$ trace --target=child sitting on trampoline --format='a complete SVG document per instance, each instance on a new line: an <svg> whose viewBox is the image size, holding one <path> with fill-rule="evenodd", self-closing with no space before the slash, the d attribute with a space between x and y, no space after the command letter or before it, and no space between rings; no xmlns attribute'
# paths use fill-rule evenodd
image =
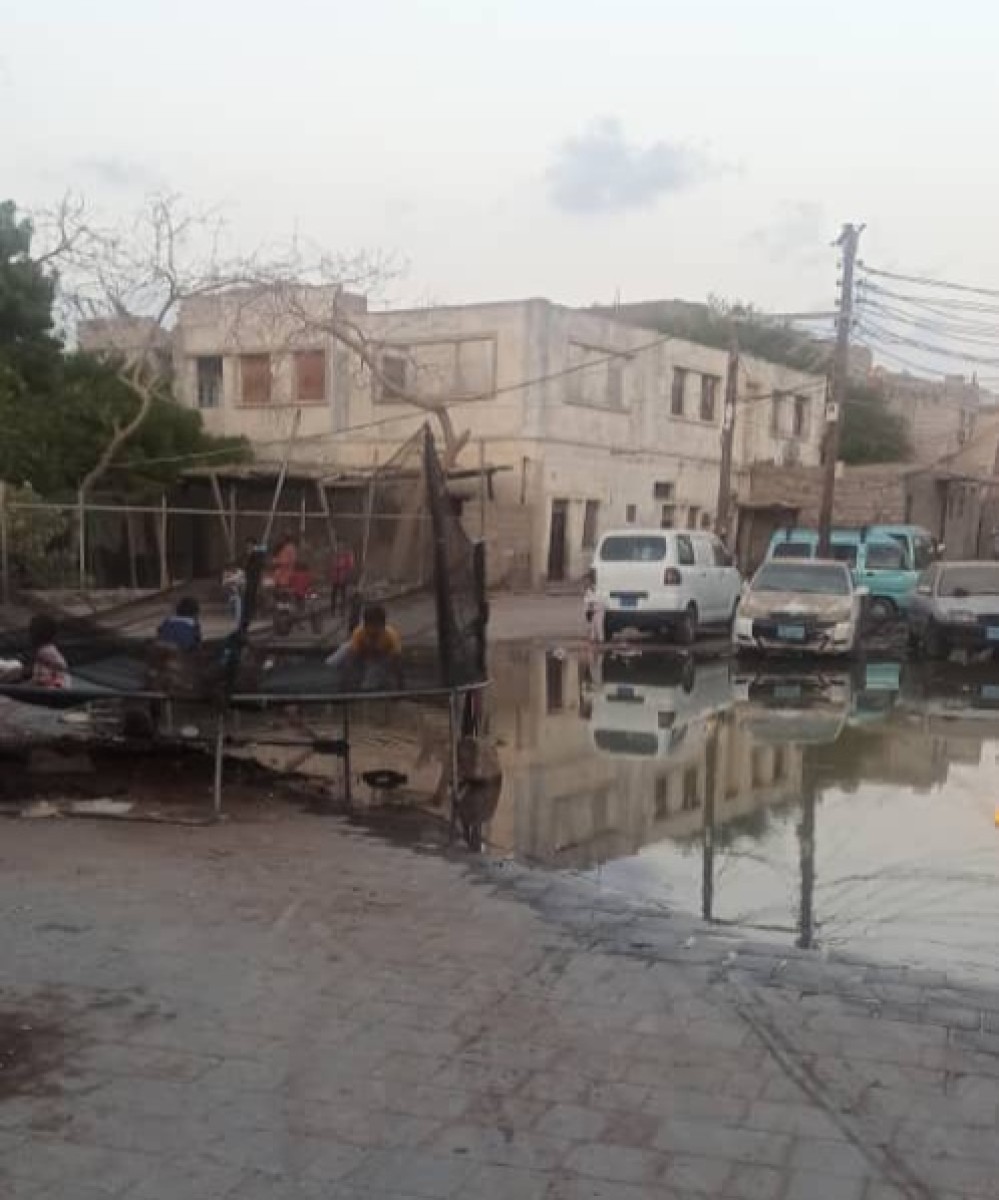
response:
<svg viewBox="0 0 999 1200"><path fill-rule="evenodd" d="M351 636L325 663L336 672L337 686L343 690L384 691L402 688L402 643L399 633L388 623L384 606L371 604L364 607L362 621Z"/></svg>
<svg viewBox="0 0 999 1200"><path fill-rule="evenodd" d="M193 651L200 648L202 641L202 633L200 623L200 608L197 598L190 596L185 596L178 601L174 615L167 618L161 623L157 632L157 641L182 651Z"/></svg>
<svg viewBox="0 0 999 1200"><path fill-rule="evenodd" d="M54 619L46 614L37 614L32 619L29 626L29 636L33 657L30 672L29 681L34 687L64 689L71 685L67 662L55 643L57 628Z"/></svg>

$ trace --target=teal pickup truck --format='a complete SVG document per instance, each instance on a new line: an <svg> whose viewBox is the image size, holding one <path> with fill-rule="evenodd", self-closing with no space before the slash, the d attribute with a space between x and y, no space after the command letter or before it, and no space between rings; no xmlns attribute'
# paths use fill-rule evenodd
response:
<svg viewBox="0 0 999 1200"><path fill-rule="evenodd" d="M849 564L856 585L869 591L868 613L876 620L892 619L906 612L919 575L938 555L937 543L925 529L909 525L874 525L859 529L835 529L831 532L829 558ZM771 538L767 553L767 558L815 558L818 554L819 534L811 529L790 527L776 531Z"/></svg>

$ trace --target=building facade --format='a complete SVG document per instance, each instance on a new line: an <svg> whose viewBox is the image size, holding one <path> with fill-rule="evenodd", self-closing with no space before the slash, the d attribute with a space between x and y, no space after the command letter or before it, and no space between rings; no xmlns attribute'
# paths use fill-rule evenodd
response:
<svg viewBox="0 0 999 1200"><path fill-rule="evenodd" d="M474 487L466 497L470 521L488 537L495 579L537 584L579 579L602 530L624 526L708 528L717 503L727 353L688 342L541 299L384 312L367 311L363 299L319 289L302 289L293 302L276 308L264 298L239 292L185 304L174 335L175 371L180 402L199 409L210 432L248 437L261 457L280 457L298 417L295 457L353 468L380 464L427 419L440 429L432 409L442 404L463 447L453 465L468 468L483 462L496 469L484 512ZM751 358L742 358L733 449L733 487L738 493L753 462L814 464L819 460L824 379Z"/></svg>

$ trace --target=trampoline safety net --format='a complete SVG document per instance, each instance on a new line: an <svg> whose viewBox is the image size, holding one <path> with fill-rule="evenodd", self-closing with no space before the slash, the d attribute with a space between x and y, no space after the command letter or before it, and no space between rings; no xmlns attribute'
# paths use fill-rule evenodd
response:
<svg viewBox="0 0 999 1200"><path fill-rule="evenodd" d="M29 673L34 655L29 619L47 611L43 593L18 603L16 620L0 627L0 694L61 706L96 696L175 695L218 703L255 697L331 698L355 688L346 686L326 660L347 638L365 605L381 604L403 643L401 690L418 692L474 686L486 680L486 608L484 547L465 535L428 424L356 488L349 513L339 518L334 504L330 517L330 544L349 542L357 560L350 620L327 621L320 634L303 618L288 637L278 638L261 597L260 583L269 551L263 549L246 564L247 586L240 625L227 618L219 580L199 581L92 616L71 618L54 613L57 646L69 664L70 686L66 689L43 689L16 675L16 661ZM157 641L158 623L170 614L179 597L191 593L199 596L206 635L200 650L175 653ZM324 561L324 553L310 546L310 564Z"/></svg>

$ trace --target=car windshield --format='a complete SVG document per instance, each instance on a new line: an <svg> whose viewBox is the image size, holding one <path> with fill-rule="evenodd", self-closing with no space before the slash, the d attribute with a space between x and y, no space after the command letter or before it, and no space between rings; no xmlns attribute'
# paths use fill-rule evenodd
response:
<svg viewBox="0 0 999 1200"><path fill-rule="evenodd" d="M761 567L752 584L753 592L795 592L812 595L831 595L846 596L850 594L850 582L848 573L842 568L833 564L802 563L798 564L785 563L781 564L771 562Z"/></svg>
<svg viewBox="0 0 999 1200"><path fill-rule="evenodd" d="M794 542L786 541L778 544L774 547L771 557L775 559L809 559L812 555L812 546L806 542Z"/></svg>
<svg viewBox="0 0 999 1200"><path fill-rule="evenodd" d="M999 565L983 564L979 565L946 568L941 572L938 588L938 595L942 598L954 598L999 595Z"/></svg>
<svg viewBox="0 0 999 1200"><path fill-rule="evenodd" d="M838 562L842 562L852 567L856 565L858 552L858 548L856 543L834 543L830 545L829 557Z"/></svg>
<svg viewBox="0 0 999 1200"><path fill-rule="evenodd" d="M661 562L666 556L667 542L664 537L653 535L622 535L607 537L601 546L600 557L603 562L629 562L648 563Z"/></svg>
<svg viewBox="0 0 999 1200"><path fill-rule="evenodd" d="M923 536L915 538L914 547L914 565L916 570L923 570L930 566L936 557L935 544L931 538Z"/></svg>
<svg viewBox="0 0 999 1200"><path fill-rule="evenodd" d="M869 569L900 570L904 568L906 555L905 546L893 540L882 542L871 542L866 545L866 564Z"/></svg>

